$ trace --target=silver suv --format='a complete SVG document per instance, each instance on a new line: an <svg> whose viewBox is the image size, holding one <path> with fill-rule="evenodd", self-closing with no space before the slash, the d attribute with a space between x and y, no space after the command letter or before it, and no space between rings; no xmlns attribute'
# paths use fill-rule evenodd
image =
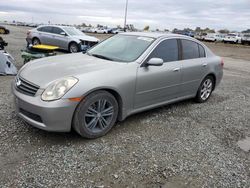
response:
<svg viewBox="0 0 250 188"><path fill-rule="evenodd" d="M29 31L28 30L26 41L27 39L28 44L34 44L32 45L41 44L45 44L50 45L59 46L60 49L66 50L72 53L77 53L75 52L83 51L91 47L99 42L99 41L100 40L95 37L90 36L86 35L79 30L74 27L65 26L49 25L43 25Z"/></svg>

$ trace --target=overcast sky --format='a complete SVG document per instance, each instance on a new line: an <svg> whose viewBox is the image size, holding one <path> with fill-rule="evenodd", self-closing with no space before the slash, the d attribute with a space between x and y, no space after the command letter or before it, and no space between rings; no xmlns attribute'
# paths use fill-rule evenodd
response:
<svg viewBox="0 0 250 188"><path fill-rule="evenodd" d="M146 25L150 25L153 30L157 28L162 29L184 28L188 27L195 28L196 26L205 27L209 27L217 29L227 28L231 30L236 30L240 31L250 28L250 0L183 0L179 1L163 0L129 0L128 11L128 19L126 23L133 24L138 28L142 28ZM40 0L0 0L0 20L6 20L10 21L14 20L21 21L41 23L48 23L49 20L52 23L77 24L84 23L96 25L98 23L112 26L123 25L124 19L125 0Z"/></svg>

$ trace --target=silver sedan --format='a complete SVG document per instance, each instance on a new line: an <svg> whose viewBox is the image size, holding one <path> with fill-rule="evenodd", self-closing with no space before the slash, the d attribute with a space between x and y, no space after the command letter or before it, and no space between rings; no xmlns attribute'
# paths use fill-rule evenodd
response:
<svg viewBox="0 0 250 188"><path fill-rule="evenodd" d="M15 102L18 115L30 124L43 130L52 131L67 132L74 128L81 136L89 138L95 138L106 134L113 126L117 121L121 121L130 115L164 105L191 98L193 98L198 102L202 103L208 100L214 90L221 80L223 75L223 60L219 57L213 54L204 44L192 38L185 36L171 34L143 33L121 33L106 40L92 48L85 54L81 53L62 55L36 60L25 65L21 69L16 77L12 87L15 98Z"/></svg>
<svg viewBox="0 0 250 188"><path fill-rule="evenodd" d="M43 25L36 28L29 31L28 30L26 41L30 44L36 45L37 44L44 44L57 46L61 49L66 50L72 53L75 53L81 51L86 51L86 49L93 46L99 42L99 41L100 40L95 37L86 35L79 30L74 27L65 26L51 25Z"/></svg>

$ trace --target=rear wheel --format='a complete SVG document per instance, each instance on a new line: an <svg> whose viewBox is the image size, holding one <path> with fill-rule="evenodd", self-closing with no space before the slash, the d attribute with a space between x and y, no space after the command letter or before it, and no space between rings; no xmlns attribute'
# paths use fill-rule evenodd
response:
<svg viewBox="0 0 250 188"><path fill-rule="evenodd" d="M195 98L197 102L202 103L207 101L211 95L214 87L215 81L213 77L211 76L207 76L202 82L197 92L196 98Z"/></svg>
<svg viewBox="0 0 250 188"><path fill-rule="evenodd" d="M118 113L118 104L114 96L108 92L104 91L97 91L87 96L79 105L74 115L73 122L73 126L77 133L78 132L82 137L91 138L96 138L104 135L112 128L115 123L117 119Z"/></svg>
<svg viewBox="0 0 250 188"><path fill-rule="evenodd" d="M41 44L40 40L38 38L34 38L32 41L32 45L37 45Z"/></svg>

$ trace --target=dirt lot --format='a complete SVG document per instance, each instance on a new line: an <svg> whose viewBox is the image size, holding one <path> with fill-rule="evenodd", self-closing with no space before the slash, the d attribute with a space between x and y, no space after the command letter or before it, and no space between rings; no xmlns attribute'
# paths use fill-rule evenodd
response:
<svg viewBox="0 0 250 188"><path fill-rule="evenodd" d="M13 76L0 77L0 160L0 187L169 187L173 188L196 187L250 187L250 153L241 149L238 145L238 141L250 136L250 48L246 46L207 43L209 47L218 55L224 56L225 64L224 78L221 84L206 104L198 104L190 100L131 116L124 121L117 124L108 135L98 139L92 140L83 139L75 133L49 133L32 127L17 117L14 111L10 86ZM16 57L18 68L22 65L20 55L20 50L25 47L25 39L27 28L19 27L10 27L11 34L3 37L9 44L7 50Z"/></svg>

